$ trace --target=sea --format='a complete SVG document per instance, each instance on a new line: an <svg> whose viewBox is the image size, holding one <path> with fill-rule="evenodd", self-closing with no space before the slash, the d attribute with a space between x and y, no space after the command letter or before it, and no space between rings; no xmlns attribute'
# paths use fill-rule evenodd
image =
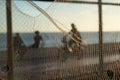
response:
<svg viewBox="0 0 120 80"><path fill-rule="evenodd" d="M64 34L59 32L53 32L55 33L49 32L44 32L42 33L41 34L42 38L43 36L43 47L52 47L61 46L62 44L61 40ZM99 33L97 32L80 32L81 36L82 36L83 44L98 44L99 42ZM120 32L103 32L103 43L120 42ZM31 45L34 43L34 33L30 32L32 33L20 33L20 37L21 35L23 42L24 40L25 45L29 47ZM0 50L6 50L7 48L7 34L5 33L0 33ZM13 36L15 35L13 32Z"/></svg>

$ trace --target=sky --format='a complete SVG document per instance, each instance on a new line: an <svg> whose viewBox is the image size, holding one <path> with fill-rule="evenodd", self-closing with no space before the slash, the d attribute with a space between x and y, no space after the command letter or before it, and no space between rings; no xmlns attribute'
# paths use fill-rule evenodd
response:
<svg viewBox="0 0 120 80"><path fill-rule="evenodd" d="M79 4L60 3L50 2L35 2L38 6L46 11L62 29L68 32L71 28L70 24L73 23L74 23L79 31L98 31L99 27L98 24L98 7L97 5ZM61 31L55 26L42 14L28 3L29 2L23 1L17 1L15 0L13 3L14 5L12 9L13 10L12 15L13 13L13 31L18 32L30 32L35 30L39 30L42 32L56 32ZM120 10L120 6L105 6L104 4L103 9L103 29L105 31L120 31ZM6 21L5 9L5 5L4 0L3 1L1 0L0 3L1 13L0 18L0 28L1 26L0 32L6 32L6 25L5 21ZM101 0L104 2L119 2L120 4L120 0ZM80 0L83 1L98 1L96 0Z"/></svg>

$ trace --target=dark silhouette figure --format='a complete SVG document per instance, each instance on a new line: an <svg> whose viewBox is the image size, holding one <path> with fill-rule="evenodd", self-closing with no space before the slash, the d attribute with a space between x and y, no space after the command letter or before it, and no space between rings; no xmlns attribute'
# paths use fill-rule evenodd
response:
<svg viewBox="0 0 120 80"><path fill-rule="evenodd" d="M65 51L67 47L67 43L66 36L65 34L62 38L62 40L61 40L63 44L63 48Z"/></svg>
<svg viewBox="0 0 120 80"><path fill-rule="evenodd" d="M39 32L40 31L35 31L34 44L30 47L33 48L39 48L39 45L41 45L40 41L42 41L42 37Z"/></svg>
<svg viewBox="0 0 120 80"><path fill-rule="evenodd" d="M18 54L21 59L22 57L25 52L25 47L26 47L22 39L23 38L21 38L19 33L16 33L16 34L13 39L14 43L14 51L17 56L18 56Z"/></svg>
<svg viewBox="0 0 120 80"><path fill-rule="evenodd" d="M24 45L24 42L23 42L21 37L20 37L19 33L15 33L17 34L15 35L13 41L14 39L14 48L15 50L20 47Z"/></svg>
<svg viewBox="0 0 120 80"><path fill-rule="evenodd" d="M76 40L76 41L75 41L72 39L69 41L69 46L72 47L74 43L75 44L78 44L77 42L75 42L78 41L79 43L80 46L81 44L80 45L81 41L82 43L81 36L73 23L71 25L72 28L70 32L68 33Z"/></svg>

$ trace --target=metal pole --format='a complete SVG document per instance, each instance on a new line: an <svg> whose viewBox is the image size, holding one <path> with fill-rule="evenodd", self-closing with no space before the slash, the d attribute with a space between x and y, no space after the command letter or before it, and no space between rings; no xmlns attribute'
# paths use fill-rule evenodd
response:
<svg viewBox="0 0 120 80"><path fill-rule="evenodd" d="M33 1L39 1L52 2L54 1L57 2L69 3L82 4L94 4L98 5L99 3L96 1L84 1L72 0L73 1L69 0L30 0ZM117 3L105 2L100 3L103 5L116 6L120 6L120 3Z"/></svg>
<svg viewBox="0 0 120 80"><path fill-rule="evenodd" d="M11 0L6 0L6 11L7 25L7 50L8 48L7 53L7 64L9 69L7 75L8 80L14 80L13 77L13 44L12 31L12 14L11 10L12 10L11 4Z"/></svg>
<svg viewBox="0 0 120 80"><path fill-rule="evenodd" d="M98 9L99 13L98 11L99 15L99 64L100 76L102 80L103 77L103 48L102 50L103 45L103 41L102 36L103 36L102 31L103 33L102 28L102 0L99 0L98 4L99 3L98 5Z"/></svg>

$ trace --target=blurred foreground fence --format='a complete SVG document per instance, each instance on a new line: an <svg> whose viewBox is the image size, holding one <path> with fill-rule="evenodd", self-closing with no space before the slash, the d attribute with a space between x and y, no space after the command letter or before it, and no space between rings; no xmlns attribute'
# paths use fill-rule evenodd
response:
<svg viewBox="0 0 120 80"><path fill-rule="evenodd" d="M75 80L94 80L101 79L110 80L110 77L108 75L108 70L112 70L114 74L112 78L115 80L119 80L119 74L120 76L119 69L120 71L119 53L120 31L119 25L120 18L119 3L112 1L112 0L108 2L104 0L78 0L74 1L70 0L57 0L53 2L35 1L33 2L39 7L37 9L26 1L20 1L16 0L12 1L12 29L14 53L11 60L11 54L7 55L10 51L12 47L8 47L9 43L7 45L7 40L10 41L7 37L7 27L10 26L7 21L7 17L6 10L6 1L2 0L0 2L0 44L0 79L11 80L13 76L14 80L66 80L70 79ZM64 49L64 45L61 40L65 33L69 33L71 29L71 24L74 23L79 32L81 36L83 41L82 46L83 51L79 50L73 53L67 52ZM41 46L38 48L29 48L34 42L35 31L39 31L41 36L43 40ZM59 28L54 25L43 13L38 10L43 9L53 20L59 27ZM21 41L15 41L15 36L19 36L15 33L18 33L21 38ZM9 67L9 76L7 76L8 71L6 71L7 64ZM67 38L68 42L70 39L68 36ZM10 60L12 62L9 62L9 58Z"/></svg>

